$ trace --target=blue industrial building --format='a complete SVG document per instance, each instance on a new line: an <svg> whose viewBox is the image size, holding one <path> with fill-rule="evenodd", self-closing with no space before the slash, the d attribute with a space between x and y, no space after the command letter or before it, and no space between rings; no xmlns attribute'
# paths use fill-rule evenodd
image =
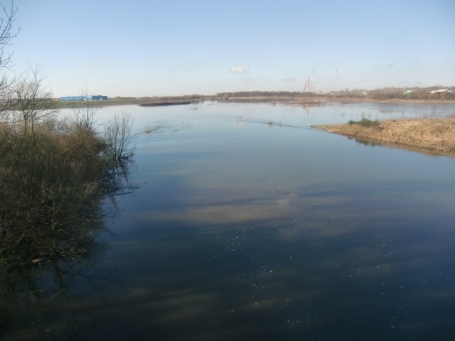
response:
<svg viewBox="0 0 455 341"><path fill-rule="evenodd" d="M108 96L99 95L95 95L90 97L92 98L90 99L95 100L108 100Z"/></svg>
<svg viewBox="0 0 455 341"><path fill-rule="evenodd" d="M60 100L63 101L79 101L88 100L88 97L86 96L63 96L65 97L60 97Z"/></svg>
<svg viewBox="0 0 455 341"><path fill-rule="evenodd" d="M60 97L60 100L63 101L79 101L98 100L108 100L108 96L99 95L96 95L92 96L68 96Z"/></svg>

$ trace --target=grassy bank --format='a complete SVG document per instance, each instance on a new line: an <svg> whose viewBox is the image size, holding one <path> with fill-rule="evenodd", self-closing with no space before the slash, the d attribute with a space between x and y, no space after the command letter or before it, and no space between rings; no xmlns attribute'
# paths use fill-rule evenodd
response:
<svg viewBox="0 0 455 341"><path fill-rule="evenodd" d="M445 119L423 119L401 120L379 121L372 121L365 119L356 122L351 120L348 124L332 125L319 125L313 127L330 132L363 139L370 139L400 145L404 145L435 150L451 155L455 155L455 118L447 118Z"/></svg>

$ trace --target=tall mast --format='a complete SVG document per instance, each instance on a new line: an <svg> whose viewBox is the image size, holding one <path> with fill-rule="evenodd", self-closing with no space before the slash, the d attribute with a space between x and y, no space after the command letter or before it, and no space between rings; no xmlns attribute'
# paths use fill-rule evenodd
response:
<svg viewBox="0 0 455 341"><path fill-rule="evenodd" d="M311 84L310 81L309 76L308 76L305 84L303 92L311 92L312 88L311 90L312 86L309 84Z"/></svg>
<svg viewBox="0 0 455 341"><path fill-rule="evenodd" d="M337 67L336 70L336 83L335 92L337 92Z"/></svg>

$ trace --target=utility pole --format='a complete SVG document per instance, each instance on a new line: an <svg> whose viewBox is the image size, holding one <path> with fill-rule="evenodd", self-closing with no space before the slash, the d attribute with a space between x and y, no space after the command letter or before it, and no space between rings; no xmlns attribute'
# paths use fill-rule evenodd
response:
<svg viewBox="0 0 455 341"><path fill-rule="evenodd" d="M336 70L336 84L335 91L337 94L337 67Z"/></svg>
<svg viewBox="0 0 455 341"><path fill-rule="evenodd" d="M308 75L307 80L305 84L303 92L305 93L306 92L316 92L314 87L311 83Z"/></svg>

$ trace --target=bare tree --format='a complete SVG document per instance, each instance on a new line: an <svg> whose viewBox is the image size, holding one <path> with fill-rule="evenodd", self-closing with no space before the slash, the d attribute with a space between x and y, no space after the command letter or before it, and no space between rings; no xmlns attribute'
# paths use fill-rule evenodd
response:
<svg viewBox="0 0 455 341"><path fill-rule="evenodd" d="M55 110L51 92L42 85L46 77L39 66L30 67L30 68L12 88L13 98L15 105L8 115L10 122L14 125L16 132L22 131L24 136L30 134L33 141L35 137L35 129L36 125L51 117Z"/></svg>
<svg viewBox="0 0 455 341"><path fill-rule="evenodd" d="M134 120L130 114L123 111L120 115L116 115L111 119L107 123L104 130L104 139L107 145L105 151L105 155L115 164L119 164L133 156L132 143L136 140L136 135L132 134L132 127Z"/></svg>
<svg viewBox="0 0 455 341"><path fill-rule="evenodd" d="M12 0L9 9L3 5L0 5L0 9L3 13L3 15L0 19L0 123L4 115L2 115L3 111L11 107L12 104L11 99L11 88L15 82L15 78L8 77L6 70L9 70L11 61L12 53L6 53L5 48L10 45L11 40L18 35L20 29L13 31L13 26L17 9L14 4Z"/></svg>
<svg viewBox="0 0 455 341"><path fill-rule="evenodd" d="M80 94L83 97L87 100L81 101L80 105L73 109L72 115L70 119L71 125L73 128L73 133L82 138L81 134L88 135L92 136L96 134L96 130L97 126L95 117L98 109L93 103L93 102L88 100L89 96L89 90L86 85L85 87L81 89Z"/></svg>
<svg viewBox="0 0 455 341"><path fill-rule="evenodd" d="M0 18L0 68L5 68L9 66L11 59L12 53L5 54L4 48L9 45L12 38L16 37L20 30L13 31L13 24L15 20L15 16L17 12L17 9L14 5L14 1L11 1L11 5L8 10L4 5L0 5L1 10L3 11L4 17Z"/></svg>

